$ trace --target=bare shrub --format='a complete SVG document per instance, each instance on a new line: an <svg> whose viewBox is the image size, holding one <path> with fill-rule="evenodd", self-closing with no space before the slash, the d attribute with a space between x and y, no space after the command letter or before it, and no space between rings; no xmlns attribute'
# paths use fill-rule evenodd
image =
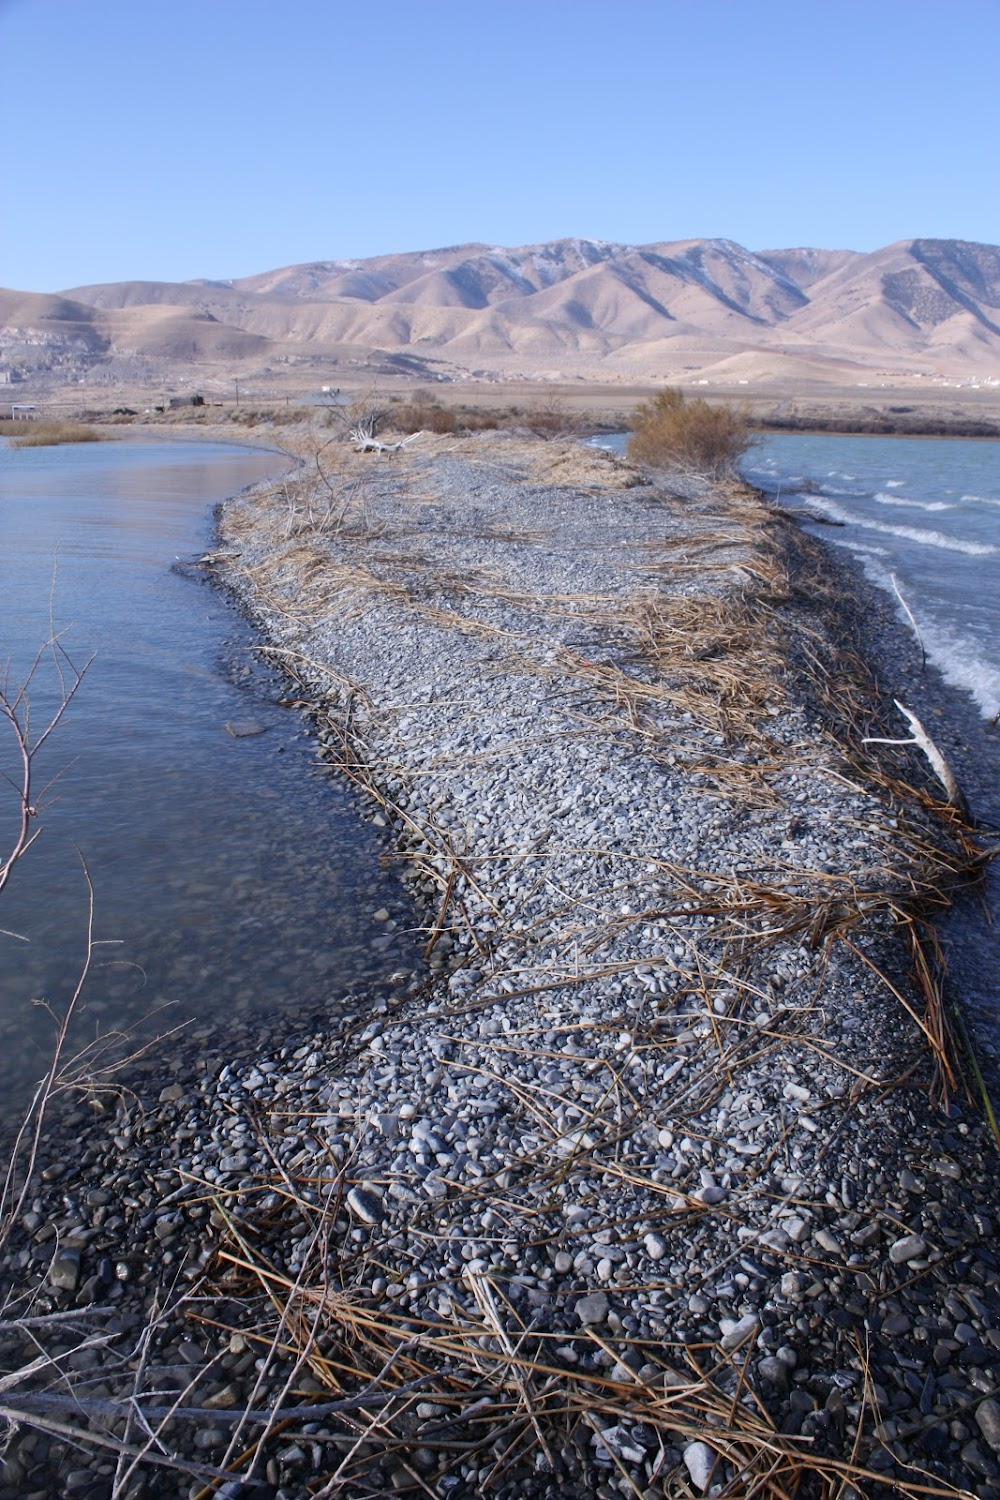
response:
<svg viewBox="0 0 1000 1500"><path fill-rule="evenodd" d="M735 476L739 461L755 442L747 408L727 403L713 405L700 398L688 400L678 388L666 388L636 410L632 419L633 434L627 449L630 459L655 466L680 466L715 478Z"/></svg>
<svg viewBox="0 0 1000 1500"><path fill-rule="evenodd" d="M445 435L457 432L468 432L494 430L499 422L494 412L477 410L466 406L447 406L426 396L422 400L416 392L412 402L394 408L388 415L388 422L395 430L408 433L423 431Z"/></svg>
<svg viewBox="0 0 1000 1500"><path fill-rule="evenodd" d="M430 400L416 401L396 408L389 414L389 424L397 431L404 433L426 431L438 434L450 434L455 431L458 420L457 411Z"/></svg>
<svg viewBox="0 0 1000 1500"><path fill-rule="evenodd" d="M369 391L347 406L333 406L328 409L327 425L335 429L346 440L355 441L357 434L363 433L370 438L375 438L388 419L389 413L385 403L379 399L374 391Z"/></svg>
<svg viewBox="0 0 1000 1500"><path fill-rule="evenodd" d="M14 826L6 853L0 847L0 893L10 881L14 868L41 831L37 821L42 803L35 787L35 763L44 746L59 725L82 682L91 660L78 667L71 659L54 630L49 639L37 652L23 681L13 683L9 663L0 674L0 728L5 724L13 736L17 772L3 774L3 779L14 793ZM32 725L30 694L46 662L50 662L58 687L56 705L40 728Z"/></svg>
<svg viewBox="0 0 1000 1500"><path fill-rule="evenodd" d="M536 436L546 440L552 440L573 436L580 431L580 419L570 411L564 399L553 393L542 397L524 409L519 422Z"/></svg>

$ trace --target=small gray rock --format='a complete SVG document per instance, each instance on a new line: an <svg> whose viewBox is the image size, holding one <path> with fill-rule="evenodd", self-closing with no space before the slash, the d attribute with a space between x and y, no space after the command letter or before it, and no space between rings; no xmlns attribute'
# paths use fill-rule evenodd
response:
<svg viewBox="0 0 1000 1500"><path fill-rule="evenodd" d="M711 1475L716 1462L716 1455L708 1445L699 1441L687 1445L683 1451L683 1458L693 1485L703 1494L708 1487Z"/></svg>
<svg viewBox="0 0 1000 1500"><path fill-rule="evenodd" d="M645 1457L644 1449L635 1445L631 1440L628 1430L619 1424L592 1435L591 1442L600 1458L602 1449L606 1453L632 1463L640 1463Z"/></svg>
<svg viewBox="0 0 1000 1500"><path fill-rule="evenodd" d="M807 1237L809 1225L806 1219L798 1215L793 1215L783 1219L781 1227L790 1239L800 1244Z"/></svg>
<svg viewBox="0 0 1000 1500"><path fill-rule="evenodd" d="M610 1306L608 1296L602 1292L595 1292L586 1295L578 1300L575 1306L575 1313L582 1326L588 1326L602 1323L606 1320Z"/></svg>
<svg viewBox="0 0 1000 1500"><path fill-rule="evenodd" d="M694 1199L703 1203L707 1206L713 1206L723 1203L728 1196L724 1188L717 1186L707 1186L701 1188L692 1195Z"/></svg>
<svg viewBox="0 0 1000 1500"><path fill-rule="evenodd" d="M760 1320L755 1314L748 1314L737 1321L723 1319L720 1325L722 1332L721 1346L723 1350L730 1351L735 1349L758 1333L760 1328Z"/></svg>
<svg viewBox="0 0 1000 1500"><path fill-rule="evenodd" d="M991 1397L981 1402L976 1410L975 1416L977 1424L983 1437L995 1453L1000 1454L1000 1402Z"/></svg>
<svg viewBox="0 0 1000 1500"><path fill-rule="evenodd" d="M787 1390L789 1383L789 1370L784 1361L775 1356L768 1356L760 1360L758 1367L759 1375L768 1381L780 1391Z"/></svg>
<svg viewBox="0 0 1000 1500"><path fill-rule="evenodd" d="M56 1288L69 1292L74 1292L79 1284L81 1258L79 1250L62 1248L56 1251L50 1263L48 1274L50 1283Z"/></svg>
<svg viewBox="0 0 1000 1500"><path fill-rule="evenodd" d="M921 1235L911 1234L896 1240L891 1246L889 1252L890 1261L895 1264L905 1264L923 1256L928 1248L926 1242Z"/></svg>
<svg viewBox="0 0 1000 1500"><path fill-rule="evenodd" d="M371 1189L355 1185L347 1193L347 1204L356 1217L365 1223L372 1225L380 1224L385 1219L385 1208L381 1196Z"/></svg>

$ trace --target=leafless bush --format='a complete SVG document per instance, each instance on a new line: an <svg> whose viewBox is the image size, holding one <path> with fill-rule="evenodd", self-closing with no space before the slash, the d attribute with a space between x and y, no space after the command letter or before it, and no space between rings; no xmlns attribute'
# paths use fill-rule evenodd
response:
<svg viewBox="0 0 1000 1500"><path fill-rule="evenodd" d="M739 462L754 442L747 409L727 403L712 405L700 398L688 400L678 388L666 388L636 410L632 419L633 434L628 447L629 459L655 466L679 466L716 478L735 476Z"/></svg>
<svg viewBox="0 0 1000 1500"><path fill-rule="evenodd" d="M348 406L331 406L328 410L327 425L335 430L336 434L345 440L355 440L355 434L364 433L367 438L375 438L385 423L388 413L386 405L373 389L359 397Z"/></svg>
<svg viewBox="0 0 1000 1500"><path fill-rule="evenodd" d="M0 681L0 720L5 721L14 738L16 770L12 776L0 770L0 775L15 794L14 830L6 855L0 853L0 893L8 883L17 863L37 837L41 830L37 822L44 794L35 795L35 767L39 754L60 723L79 687L91 661L78 668L66 652L57 635L53 634L39 650L20 684L12 683L8 664ZM46 661L51 664L58 684L56 705L37 733L32 727L31 689L36 685Z"/></svg>
<svg viewBox="0 0 1000 1500"><path fill-rule="evenodd" d="M475 410L465 406L446 406L428 397L421 399L416 394L413 401L394 408L388 413L388 422L396 431L408 433L423 431L444 435L453 433L492 430L499 426L496 413Z"/></svg>
<svg viewBox="0 0 1000 1500"><path fill-rule="evenodd" d="M547 394L524 409L519 421L536 436L546 440L553 440L573 436L580 431L579 418L570 411L564 399L556 394Z"/></svg>

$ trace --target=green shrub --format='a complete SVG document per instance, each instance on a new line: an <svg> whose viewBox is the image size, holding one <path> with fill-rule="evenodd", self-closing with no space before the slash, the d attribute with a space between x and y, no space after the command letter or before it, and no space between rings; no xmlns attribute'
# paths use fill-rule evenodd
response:
<svg viewBox="0 0 1000 1500"><path fill-rule="evenodd" d="M700 398L688 400L678 388L666 388L636 410L632 419L632 434L627 451L630 459L655 466L684 467L715 478L735 475L738 463L755 441L747 409L727 403L712 405Z"/></svg>

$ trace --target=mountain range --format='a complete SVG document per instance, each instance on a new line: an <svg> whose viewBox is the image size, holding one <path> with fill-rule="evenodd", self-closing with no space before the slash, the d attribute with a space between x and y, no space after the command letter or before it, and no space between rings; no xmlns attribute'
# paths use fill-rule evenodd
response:
<svg viewBox="0 0 1000 1500"><path fill-rule="evenodd" d="M871 253L803 248L752 252L727 239L697 239L638 246L574 238L513 249L471 244L429 251L296 265L230 281L132 281L75 287L57 294L0 291L0 380L79 381L166 380L193 373L206 380L299 373L303 381L345 378L362 366L432 378L575 378L624 383L678 379L757 384L790 379L850 383L875 374L894 380L919 374L958 379L1000 379L1000 247L954 240L903 240Z"/></svg>

